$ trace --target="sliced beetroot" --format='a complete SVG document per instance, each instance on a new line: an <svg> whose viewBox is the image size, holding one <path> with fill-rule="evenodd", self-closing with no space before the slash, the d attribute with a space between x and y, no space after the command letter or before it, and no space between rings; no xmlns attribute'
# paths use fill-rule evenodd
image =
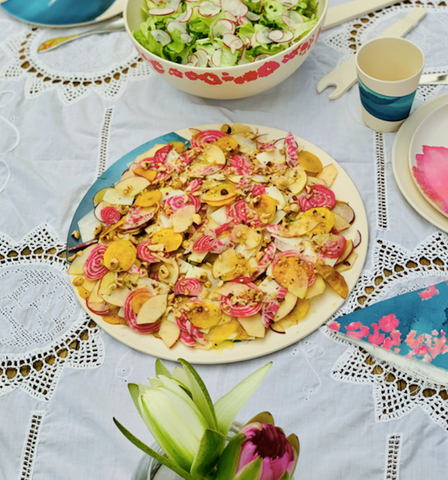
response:
<svg viewBox="0 0 448 480"><path fill-rule="evenodd" d="M337 201L336 201L334 206L332 209L333 213L334 213L340 216L350 224L354 223L355 217L355 213L351 206L345 202Z"/></svg>
<svg viewBox="0 0 448 480"><path fill-rule="evenodd" d="M102 208L100 213L102 221L107 225L109 226L114 224L120 220L121 219L121 215L115 206L107 206L103 208Z"/></svg>
<svg viewBox="0 0 448 480"><path fill-rule="evenodd" d="M265 328L269 328L269 327L273 322L273 320L280 306L280 305L277 299L269 298L271 299L269 299L263 303L262 316L262 322Z"/></svg>
<svg viewBox="0 0 448 480"><path fill-rule="evenodd" d="M309 187L309 188L307 193L299 197L299 206L303 212L315 208L319 208L321 207L331 209L335 206L336 201L334 192L328 188L322 185L313 185Z"/></svg>
<svg viewBox="0 0 448 480"><path fill-rule="evenodd" d="M157 263L161 261L159 258L155 257L147 247L152 244L151 243L151 242L152 241L148 240L141 243L137 246L137 254L138 258L149 263ZM157 255L162 256L164 256L163 252L158 252Z"/></svg>
<svg viewBox="0 0 448 480"><path fill-rule="evenodd" d="M343 235L332 235L327 238L322 242L321 247L321 254L325 257L334 259L340 257L343 253L346 247L347 241Z"/></svg>
<svg viewBox="0 0 448 480"><path fill-rule="evenodd" d="M262 274L268 267L272 262L274 258L276 249L274 242L271 242L267 248L257 267L258 270L256 276L258 276Z"/></svg>
<svg viewBox="0 0 448 480"><path fill-rule="evenodd" d="M125 223L121 226L121 230L129 230L138 228L142 226L152 219L155 213L153 209L150 208L134 207L129 210L125 217Z"/></svg>
<svg viewBox="0 0 448 480"><path fill-rule="evenodd" d="M197 239L193 245L192 250L195 252L210 252L215 246L217 241L216 236L212 235L204 235L206 234L202 235Z"/></svg>
<svg viewBox="0 0 448 480"><path fill-rule="evenodd" d="M252 196L255 197L260 196L258 195L266 194L266 189L264 185L258 184L254 184L252 188Z"/></svg>
<svg viewBox="0 0 448 480"><path fill-rule="evenodd" d="M190 194L186 196L182 195L176 196L172 196L166 199L165 203L169 206L172 212L173 213L185 206L190 204L194 205L196 212L200 211L201 206L201 202L199 198Z"/></svg>
<svg viewBox="0 0 448 480"><path fill-rule="evenodd" d="M242 306L236 306L232 304L229 298L224 297L221 303L221 307L223 311L229 315L237 317L249 317L254 315L258 313L261 309L263 305L263 302L256 303L255 305L250 304Z"/></svg>
<svg viewBox="0 0 448 480"><path fill-rule="evenodd" d="M284 144L286 152L286 160L289 167L293 168L297 167L298 163L298 145L292 133L288 133L285 139Z"/></svg>
<svg viewBox="0 0 448 480"><path fill-rule="evenodd" d="M288 250L283 252L282 252L276 256L272 263L273 270L280 259L280 258L285 257L296 257L300 259L302 263L305 268L308 279L308 286L311 286L315 281L316 277L316 273L314 273L314 266L304 255L300 253L295 250Z"/></svg>
<svg viewBox="0 0 448 480"><path fill-rule="evenodd" d="M228 134L217 130L204 130L194 135L191 141L191 146L195 148L199 148L207 144L215 142L219 138L228 136Z"/></svg>
<svg viewBox="0 0 448 480"><path fill-rule="evenodd" d="M180 337L179 337L182 343L189 347L193 347L197 344L196 343L192 337L185 331L181 330L180 335Z"/></svg>
<svg viewBox="0 0 448 480"><path fill-rule="evenodd" d="M83 268L85 277L89 280L97 280L103 277L103 276L110 271L103 265L103 261L104 253L107 249L107 245L99 244L93 248L88 257L85 263Z"/></svg>
<svg viewBox="0 0 448 480"><path fill-rule="evenodd" d="M174 293L178 295L197 296L201 293L202 289L202 284L195 278L185 278L180 280L175 284L174 289Z"/></svg>
<svg viewBox="0 0 448 480"><path fill-rule="evenodd" d="M128 296L125 301L124 307L124 314L126 322L130 328L139 332L148 334L157 332L159 329L161 321L154 322L154 323L138 325L137 322L137 315L132 308L131 303L134 296L139 292L143 290L148 291L145 289L138 289L131 292Z"/></svg>

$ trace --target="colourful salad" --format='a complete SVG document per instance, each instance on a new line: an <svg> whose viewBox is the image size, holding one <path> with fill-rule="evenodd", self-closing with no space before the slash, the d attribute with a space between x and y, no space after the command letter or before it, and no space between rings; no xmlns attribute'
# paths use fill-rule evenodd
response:
<svg viewBox="0 0 448 480"><path fill-rule="evenodd" d="M193 1L183 0L162 0L158 1L146 0L148 9L142 9L145 21L140 25L140 29L134 32L134 37L141 45L154 54L172 62L198 67L225 67L245 64L264 59L281 52L305 36L317 24L317 4L315 0L258 0L254 1L232 0Z"/></svg>
<svg viewBox="0 0 448 480"><path fill-rule="evenodd" d="M231 342L264 338L269 331L281 334L307 316L310 304L329 287L344 299L349 292L342 273L352 267L357 258L356 248L361 241L359 232L344 235L355 219L355 213L349 205L336 197L331 187L338 173L335 164L323 165L318 157L300 147L290 132L285 138L273 140L245 125L222 125L221 130L194 130L190 146L177 142L156 146L134 159L115 186L100 190L93 199L93 210L78 222L79 230L71 234L85 242L69 257L72 282L90 311L101 316L106 323L126 326L142 334L152 334L162 339L170 349L179 341L190 347L209 349Z"/></svg>

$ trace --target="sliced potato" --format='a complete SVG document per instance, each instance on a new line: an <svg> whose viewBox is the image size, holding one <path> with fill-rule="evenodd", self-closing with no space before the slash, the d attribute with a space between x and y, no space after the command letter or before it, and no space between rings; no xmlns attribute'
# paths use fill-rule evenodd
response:
<svg viewBox="0 0 448 480"><path fill-rule="evenodd" d="M298 160L300 165L304 170L310 174L318 175L323 169L322 163L318 157L310 152L306 151L299 151L298 154Z"/></svg>
<svg viewBox="0 0 448 480"><path fill-rule="evenodd" d="M314 208L302 213L300 216L301 219L310 219L319 223L313 229L309 233L316 235L328 233L332 230L335 225L335 215L331 211L326 208L322 207Z"/></svg>
<svg viewBox="0 0 448 480"><path fill-rule="evenodd" d="M330 266L326 265L315 265L318 272L323 278L328 285L341 297L344 299L347 297L349 290L346 282L343 276L334 268Z"/></svg>
<svg viewBox="0 0 448 480"><path fill-rule="evenodd" d="M125 271L132 267L137 257L137 252L135 246L129 240L118 240L110 244L104 254L103 260L106 267L110 270L116 272Z"/></svg>
<svg viewBox="0 0 448 480"><path fill-rule="evenodd" d="M212 302L205 300L199 301L186 303L190 311L184 313L188 319L196 328L201 329L207 329L212 328L219 324L222 317L222 312L220 308Z"/></svg>
<svg viewBox="0 0 448 480"><path fill-rule="evenodd" d="M165 252L171 252L177 250L181 245L183 240L183 236L179 233L175 233L173 229L169 228L164 228L155 233L151 239L152 244L163 244L165 248Z"/></svg>
<svg viewBox="0 0 448 480"><path fill-rule="evenodd" d="M157 190L153 190L148 192L140 193L135 199L134 205L145 208L151 207L156 205L160 203L162 199L162 192Z"/></svg>

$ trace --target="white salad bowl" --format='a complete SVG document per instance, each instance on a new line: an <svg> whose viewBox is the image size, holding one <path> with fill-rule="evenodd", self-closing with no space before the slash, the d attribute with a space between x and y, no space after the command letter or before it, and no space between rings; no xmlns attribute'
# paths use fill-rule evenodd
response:
<svg viewBox="0 0 448 480"><path fill-rule="evenodd" d="M287 49L266 59L247 64L227 67L195 67L183 65L169 61L155 55L146 49L135 40L133 32L139 29L142 19L141 8L146 8L145 0L127 0L124 12L126 29L133 43L143 59L151 64L155 71L167 81L176 87L188 93L202 97L216 99L236 99L248 97L265 91L279 84L287 78L302 65L314 46L321 32L327 10L328 0L319 0L318 7L318 22L310 32L298 42Z"/></svg>

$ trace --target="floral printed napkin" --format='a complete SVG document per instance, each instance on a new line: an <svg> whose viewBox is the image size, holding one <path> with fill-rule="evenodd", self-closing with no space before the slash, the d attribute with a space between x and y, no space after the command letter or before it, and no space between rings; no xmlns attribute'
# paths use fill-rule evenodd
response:
<svg viewBox="0 0 448 480"><path fill-rule="evenodd" d="M428 362L437 367L448 369L448 344L447 340L448 326L448 282L445 281L422 290L401 295L353 312L337 319L330 324L329 328L349 337L366 342L409 359L414 359Z"/></svg>

